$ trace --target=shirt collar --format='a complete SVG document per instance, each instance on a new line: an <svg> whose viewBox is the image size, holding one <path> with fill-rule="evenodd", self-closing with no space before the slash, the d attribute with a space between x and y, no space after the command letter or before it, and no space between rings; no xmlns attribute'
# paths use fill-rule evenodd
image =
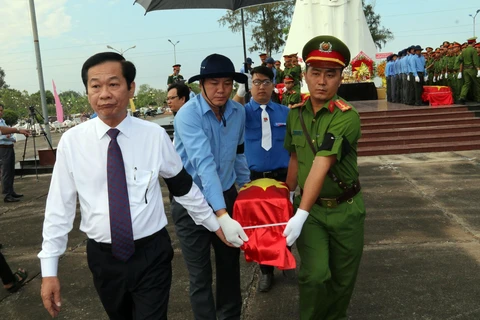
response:
<svg viewBox="0 0 480 320"><path fill-rule="evenodd" d="M107 133L107 131L112 128L106 124L98 117L88 121L95 121L95 125L97 137L99 140L103 138ZM131 117L128 113L127 115L122 121L122 122L115 127L117 129L124 135L128 138L130 137L131 129Z"/></svg>
<svg viewBox="0 0 480 320"><path fill-rule="evenodd" d="M331 103L332 103L338 99L338 95L336 93L332 98L325 103L319 110L320 113L323 110L325 110L329 112L329 113L333 113L334 109L333 110L333 111L330 110L331 106L330 108ZM310 97L305 104L305 109L308 110L313 116L313 106L312 108ZM333 107L335 107L334 105Z"/></svg>
<svg viewBox="0 0 480 320"><path fill-rule="evenodd" d="M213 113L213 111L210 106L201 93L197 95L199 98L201 110L202 114L204 115L209 111ZM224 117L227 118L232 112L238 108L238 106L229 99L228 99L225 105Z"/></svg>
<svg viewBox="0 0 480 320"><path fill-rule="evenodd" d="M254 111L258 110L259 109L261 104L260 104L257 102L252 98L250 101L250 103ZM272 109L271 102L272 102L271 100L266 104L269 109Z"/></svg>

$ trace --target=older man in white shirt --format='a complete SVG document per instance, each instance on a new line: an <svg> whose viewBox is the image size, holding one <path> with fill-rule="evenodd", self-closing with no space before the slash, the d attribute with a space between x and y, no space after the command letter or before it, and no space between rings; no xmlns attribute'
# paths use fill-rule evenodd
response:
<svg viewBox="0 0 480 320"><path fill-rule="evenodd" d="M42 298L45 307L53 317L57 316L61 308L60 285L57 275L59 257L66 251L67 237L72 228L75 216L77 195L80 203L81 215L80 229L88 236L87 257L94 283L103 305L110 319L167 319L167 308L172 274L171 263L173 252L169 236L165 228L167 223L158 176L164 177L170 191L178 202L185 206L195 222L218 235L224 242L228 243L216 218L200 191L184 168L165 130L156 124L128 116L126 110L135 89L135 66L117 53L107 52L94 55L85 62L82 69L82 78L86 88L89 101L98 117L69 130L62 136L57 149L57 157L46 205L42 250L38 255L41 260L42 278ZM240 228L239 224L232 221L223 225L226 233L229 228Z"/></svg>

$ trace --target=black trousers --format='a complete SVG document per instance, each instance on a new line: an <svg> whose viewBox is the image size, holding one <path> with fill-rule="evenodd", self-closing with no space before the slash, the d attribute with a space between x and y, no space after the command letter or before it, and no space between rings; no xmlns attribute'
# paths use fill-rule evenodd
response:
<svg viewBox="0 0 480 320"><path fill-rule="evenodd" d="M147 320L167 319L167 311L172 275L171 261L173 257L173 250L167 230L164 228L153 235L135 242L135 253L127 262L123 262L113 257L110 245L98 243L90 239L87 243L87 256L88 264L93 276L93 281L102 303L110 319L119 320Z"/></svg>
<svg viewBox="0 0 480 320"><path fill-rule="evenodd" d="M388 102L392 102L392 78L393 77L390 76L386 77L386 94L387 100Z"/></svg>
<svg viewBox="0 0 480 320"><path fill-rule="evenodd" d="M13 146L6 148L0 148L0 166L2 186L2 193L8 195L15 193L14 192L13 185L14 181L14 177L15 155Z"/></svg>
<svg viewBox="0 0 480 320"><path fill-rule="evenodd" d="M0 253L0 277L4 285L10 284L14 282L14 276L11 270L2 253Z"/></svg>
<svg viewBox="0 0 480 320"><path fill-rule="evenodd" d="M415 104L416 106L420 106L423 104L422 97L424 82L424 73L422 72L418 72L418 77L419 75L420 82L415 82Z"/></svg>
<svg viewBox="0 0 480 320"><path fill-rule="evenodd" d="M396 83L396 88L395 86L396 94L396 98L395 102L398 103L402 103L403 82L402 76L401 74L397 74L395 77Z"/></svg>
<svg viewBox="0 0 480 320"><path fill-rule="evenodd" d="M181 245L183 256L189 272L190 288L190 300L195 320L218 320L239 320L241 315L242 299L240 285L240 265L239 260L240 250L226 245L214 234L201 225L196 225L184 207L173 199L171 206L171 211L177 235ZM234 202L237 196L237 192L234 186L223 193L228 213L232 215ZM212 286L211 246L212 244L215 252L216 280L216 298L214 302Z"/></svg>
<svg viewBox="0 0 480 320"><path fill-rule="evenodd" d="M402 94L402 103L406 104L407 102L408 104L408 94L409 82L407 79L407 74L402 74L402 78L403 80L402 85L403 83L402 89L403 93Z"/></svg>

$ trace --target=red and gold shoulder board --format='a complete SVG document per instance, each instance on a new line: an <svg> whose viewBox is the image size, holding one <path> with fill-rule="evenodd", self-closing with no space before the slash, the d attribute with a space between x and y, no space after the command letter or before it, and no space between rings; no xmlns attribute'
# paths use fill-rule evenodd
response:
<svg viewBox="0 0 480 320"><path fill-rule="evenodd" d="M352 107L342 100L338 99L334 101L334 105L339 108L342 112L345 112L352 109ZM332 110L331 112L333 112Z"/></svg>

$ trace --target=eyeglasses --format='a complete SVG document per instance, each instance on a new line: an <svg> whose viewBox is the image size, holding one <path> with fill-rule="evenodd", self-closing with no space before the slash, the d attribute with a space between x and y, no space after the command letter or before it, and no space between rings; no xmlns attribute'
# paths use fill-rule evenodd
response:
<svg viewBox="0 0 480 320"><path fill-rule="evenodd" d="M262 85L262 84L266 86L268 86L272 84L273 82L271 80L267 79L263 80L257 80L259 79L252 81L253 85L257 86L257 87Z"/></svg>
<svg viewBox="0 0 480 320"><path fill-rule="evenodd" d="M176 99L174 98L179 98L179 96L170 96L172 97L167 97L166 100L168 101Z"/></svg>

